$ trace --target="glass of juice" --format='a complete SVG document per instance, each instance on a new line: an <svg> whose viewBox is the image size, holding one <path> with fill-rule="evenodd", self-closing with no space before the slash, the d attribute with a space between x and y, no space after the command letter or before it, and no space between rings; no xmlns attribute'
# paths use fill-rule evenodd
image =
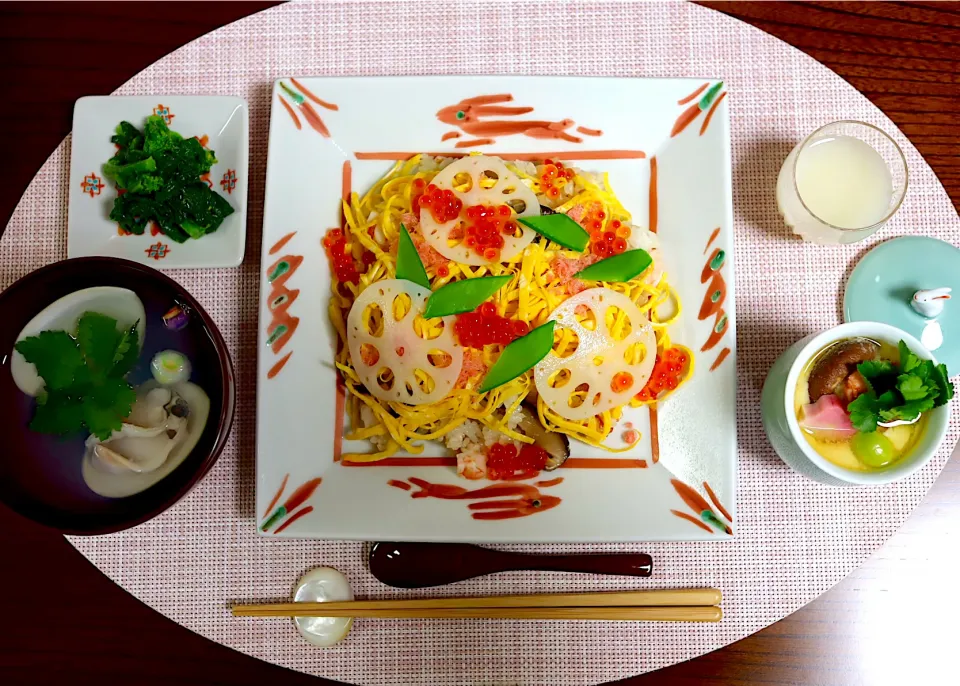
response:
<svg viewBox="0 0 960 686"><path fill-rule="evenodd" d="M900 207L907 189L908 172L905 158L898 144L882 130L870 124L854 121L837 121L817 129L791 151L780 171L777 186L778 207L787 225L805 240L825 244L843 244L857 242L873 234L891 218Z"/></svg>

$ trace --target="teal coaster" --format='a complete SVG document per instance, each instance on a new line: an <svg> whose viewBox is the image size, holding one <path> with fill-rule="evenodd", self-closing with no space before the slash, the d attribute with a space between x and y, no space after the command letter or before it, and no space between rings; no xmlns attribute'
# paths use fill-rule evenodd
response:
<svg viewBox="0 0 960 686"><path fill-rule="evenodd" d="M886 323L912 334L927 346L939 360L947 365L949 374L954 375L960 372L960 249L941 240L919 236L907 236L893 239L878 245L865 255L856 266L848 281L844 297L844 318L845 322L860 321L873 321ZM912 308L911 301L917 290L930 290L944 287L952 289L952 298L940 301L944 304L942 312L935 317L924 317Z"/></svg>

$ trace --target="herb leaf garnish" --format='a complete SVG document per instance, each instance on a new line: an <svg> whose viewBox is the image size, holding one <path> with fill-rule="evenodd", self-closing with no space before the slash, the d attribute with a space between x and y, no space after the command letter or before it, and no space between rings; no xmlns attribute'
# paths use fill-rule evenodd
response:
<svg viewBox="0 0 960 686"><path fill-rule="evenodd" d="M953 397L954 389L948 379L946 365L935 365L931 360L923 360L911 351L903 340L899 342L900 368L888 361L882 360L867 361L858 365L858 371L866 381L870 390L856 398L848 407L852 424L860 432L871 432L876 430L878 422L914 421L923 413L945 404Z"/></svg>
<svg viewBox="0 0 960 686"><path fill-rule="evenodd" d="M84 427L103 441L108 439L113 431L121 428L124 420L130 413L137 394L125 378L139 357L138 322L128 329L118 331L116 319L94 312L87 312L79 320L75 337L64 331L46 331L18 342L15 347L26 360L34 365L46 384L38 397L36 411L29 428L42 433L64 435L81 431Z"/></svg>
<svg viewBox="0 0 960 686"><path fill-rule="evenodd" d="M16 344L16 350L20 352L27 361L35 364L38 374L44 379L47 390L57 390L66 388L73 384L76 372L84 363L83 357L74 339L64 331L44 331L36 336L30 337Z"/></svg>

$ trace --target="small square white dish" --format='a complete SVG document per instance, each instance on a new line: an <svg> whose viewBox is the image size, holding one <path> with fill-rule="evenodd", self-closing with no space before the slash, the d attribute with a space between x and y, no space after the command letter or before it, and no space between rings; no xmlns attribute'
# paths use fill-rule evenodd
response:
<svg viewBox="0 0 960 686"><path fill-rule="evenodd" d="M609 542L651 540L730 540L734 532L737 461L732 199L729 113L723 82L709 79L466 77L292 78L273 84L262 252L257 427L257 528L268 536L337 539L496 542ZM628 451L612 454L572 440L571 458L558 469L504 491L503 482L469 481L457 477L455 458L443 446L427 441L422 456L399 454L377 462L345 463L340 454L370 449L345 438L344 390L334 366L337 336L328 315L332 276L321 238L341 221L341 197L355 191L362 194L395 163L421 152L458 156L475 152L517 160L554 158L592 172L605 172L635 221L659 235L666 272L685 307L669 330L671 339L693 350L698 360L691 380L661 404L624 410L623 425L636 427L641 437ZM499 133L482 138L467 126L466 108L479 104Z"/></svg>
<svg viewBox="0 0 960 686"><path fill-rule="evenodd" d="M67 257L100 256L119 257L161 269L187 268L237 267L242 261L245 253L249 151L249 119L247 102L235 96L196 96L151 95L147 96L89 96L78 99L74 109L67 230ZM103 177L102 167L114 154L117 149L110 139L119 123L125 119L141 130L147 117L153 114L163 115L170 128L185 137L196 137L216 154L217 162L204 180L230 203L234 210L214 233L181 244L171 240L152 227L140 235L129 235L108 218L118 192L113 182Z"/></svg>

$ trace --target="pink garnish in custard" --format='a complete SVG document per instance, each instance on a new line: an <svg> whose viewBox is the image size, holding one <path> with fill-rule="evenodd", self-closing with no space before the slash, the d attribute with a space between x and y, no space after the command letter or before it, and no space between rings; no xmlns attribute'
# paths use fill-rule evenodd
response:
<svg viewBox="0 0 960 686"><path fill-rule="evenodd" d="M840 399L835 394L828 394L821 397L817 402L806 405L801 409L800 428L820 439L830 441L847 440L857 433L851 422L850 417Z"/></svg>

